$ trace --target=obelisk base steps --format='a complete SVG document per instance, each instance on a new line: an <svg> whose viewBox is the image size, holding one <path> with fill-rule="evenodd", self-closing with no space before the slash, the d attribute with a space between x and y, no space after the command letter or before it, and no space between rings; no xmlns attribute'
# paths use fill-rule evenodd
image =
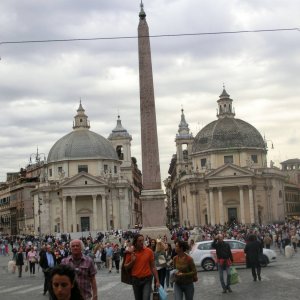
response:
<svg viewBox="0 0 300 300"><path fill-rule="evenodd" d="M166 196L162 190L143 190L141 194L140 198L142 202L142 209L143 227L140 233L144 235L144 236L148 235L150 237L155 239L159 237L163 238L165 234L170 241L170 232L166 225L166 211L165 202Z"/></svg>

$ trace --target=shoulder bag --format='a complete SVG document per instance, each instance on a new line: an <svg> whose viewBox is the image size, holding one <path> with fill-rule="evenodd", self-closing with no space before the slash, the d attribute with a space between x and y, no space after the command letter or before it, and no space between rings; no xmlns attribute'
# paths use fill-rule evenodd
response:
<svg viewBox="0 0 300 300"><path fill-rule="evenodd" d="M131 271L130 269L126 269L125 266L126 255L127 255L129 254L125 254L122 262L121 269L121 282L125 283L126 284L132 285L132 278Z"/></svg>

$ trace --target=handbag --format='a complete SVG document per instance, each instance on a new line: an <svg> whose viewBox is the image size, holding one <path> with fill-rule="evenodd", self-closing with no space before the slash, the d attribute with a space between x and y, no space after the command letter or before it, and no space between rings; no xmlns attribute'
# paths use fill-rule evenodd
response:
<svg viewBox="0 0 300 300"><path fill-rule="evenodd" d="M237 271L236 268L231 266L229 271L230 277L230 284L232 285L236 284L240 282L240 279Z"/></svg>
<svg viewBox="0 0 300 300"><path fill-rule="evenodd" d="M156 289L153 291L153 295L152 300L160 300L160 296L158 290Z"/></svg>
<svg viewBox="0 0 300 300"><path fill-rule="evenodd" d="M28 265L26 265L25 268L25 272L29 271L28 270Z"/></svg>
<svg viewBox="0 0 300 300"><path fill-rule="evenodd" d="M132 278L131 271L130 269L126 269L124 264L125 264L126 257L126 253L122 262L121 269L121 282L125 283L126 284L132 285Z"/></svg>

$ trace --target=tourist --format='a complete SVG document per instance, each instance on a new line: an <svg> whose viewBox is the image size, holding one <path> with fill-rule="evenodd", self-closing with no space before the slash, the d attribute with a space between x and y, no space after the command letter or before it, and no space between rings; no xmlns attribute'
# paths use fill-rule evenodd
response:
<svg viewBox="0 0 300 300"><path fill-rule="evenodd" d="M40 259L39 263L43 271L44 275L44 286L43 295L47 294L48 288L50 277L50 273L56 264L56 259L54 254L52 250L51 249L51 244L50 246L49 244L45 246L46 251L44 250L40 252Z"/></svg>
<svg viewBox="0 0 300 300"><path fill-rule="evenodd" d="M212 244L212 248L216 249L217 260L217 264L219 273L219 278L223 289L223 293L229 292L233 292L230 286L230 267L233 261L233 258L231 250L229 244L225 243L223 239L224 239L223 235L221 234L217 234L219 235L216 235L214 240ZM226 283L225 285L224 274L224 270L226 273Z"/></svg>
<svg viewBox="0 0 300 300"><path fill-rule="evenodd" d="M261 281L261 268L259 260L260 255L263 253L263 249L262 245L257 239L256 235L253 234L248 237L248 241L244 250L246 254L246 263L247 267L251 268L252 272L253 280L256 281L258 280Z"/></svg>
<svg viewBox="0 0 300 300"><path fill-rule="evenodd" d="M132 283L135 300L150 300L151 292L151 283L154 274L155 282L155 287L159 288L160 284L158 274L154 262L154 255L153 251L149 248L144 246L144 235L137 234L134 238L132 243L134 248L124 257L125 261L124 265L127 270L130 270L133 281Z"/></svg>
<svg viewBox="0 0 300 300"><path fill-rule="evenodd" d="M21 247L20 246L16 255L16 265L18 269L18 277L22 277L22 271L24 263L24 259L23 248Z"/></svg>
<svg viewBox="0 0 300 300"><path fill-rule="evenodd" d="M88 256L83 255L84 245L82 241L75 239L70 242L71 255L66 258L62 260L61 264L65 265L69 265L75 269L78 285L84 300L91 300L89 299L97 300L97 285L95 276L97 272L93 260Z"/></svg>
<svg viewBox="0 0 300 300"><path fill-rule="evenodd" d="M197 281L197 271L192 257L187 254L189 247L188 243L184 241L177 240L175 244L175 250L177 254L173 259L173 265L176 270L175 274L174 295L174 300L183 300L183 294L185 297L185 299L192 300L194 295L194 281Z"/></svg>
<svg viewBox="0 0 300 300"><path fill-rule="evenodd" d="M75 270L71 267L67 265L56 265L51 272L50 276L49 289L50 300L81 300L85 299L82 296L76 280L76 275Z"/></svg>

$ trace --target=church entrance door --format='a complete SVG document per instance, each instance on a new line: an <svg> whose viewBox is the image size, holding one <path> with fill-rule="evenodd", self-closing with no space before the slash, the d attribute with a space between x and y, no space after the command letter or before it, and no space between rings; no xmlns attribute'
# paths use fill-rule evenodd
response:
<svg viewBox="0 0 300 300"><path fill-rule="evenodd" d="M81 217L81 231L90 231L90 218L88 217Z"/></svg>
<svg viewBox="0 0 300 300"><path fill-rule="evenodd" d="M237 208L228 208L228 221L230 224L234 222L237 222Z"/></svg>

